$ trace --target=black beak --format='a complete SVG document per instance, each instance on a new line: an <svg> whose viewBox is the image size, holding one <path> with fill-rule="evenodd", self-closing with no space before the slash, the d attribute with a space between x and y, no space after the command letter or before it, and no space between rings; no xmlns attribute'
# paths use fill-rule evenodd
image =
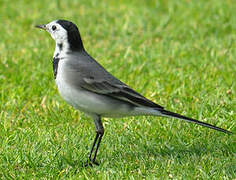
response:
<svg viewBox="0 0 236 180"><path fill-rule="evenodd" d="M39 28L45 30L46 30L46 25L42 24L44 25L37 25L34 27Z"/></svg>

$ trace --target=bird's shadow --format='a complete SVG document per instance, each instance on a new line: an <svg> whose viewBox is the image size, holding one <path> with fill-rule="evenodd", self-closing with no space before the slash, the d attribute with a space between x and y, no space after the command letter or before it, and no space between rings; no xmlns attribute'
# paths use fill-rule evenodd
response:
<svg viewBox="0 0 236 180"><path fill-rule="evenodd" d="M124 154L120 154L120 156L123 156L125 160L126 159L132 159L136 157L140 159L146 159L152 156L156 160L152 160L154 161L169 157L171 158L175 158L181 161L187 157L191 159L191 157L198 157L200 160L202 156L213 154L218 150L214 149L210 149L205 147L204 144L200 145L196 144L186 148L187 147L181 147L180 143L178 148L175 143L174 147L175 146L174 148L165 147L157 149L155 146L146 146L145 148L146 150L141 153L139 151L138 153L134 152L125 152ZM99 163L103 165L104 161L110 161L107 159L112 159L113 162L117 162L120 161L120 157L114 156L114 153L122 153L120 152L115 152L111 154L106 156L106 158L99 156L98 159ZM79 160L81 161L73 161L72 166L78 168L78 170L85 168L92 168L97 167L97 165L89 166L85 166L85 161ZM227 148L222 145L220 150L227 149Z"/></svg>
<svg viewBox="0 0 236 180"><path fill-rule="evenodd" d="M223 156L232 155L227 144L217 142L213 145L209 145L208 143L199 143L199 141L195 141L190 145L185 146L181 143L177 141L178 142L169 142L168 145L164 143L160 143L156 145L153 145L143 142L138 141L134 149L140 149L136 151L135 150L131 151L122 151L121 152L119 148L110 153L103 152L98 154L98 162L102 165L111 158L113 162L117 162L122 161L120 157L124 157L124 159L128 159L132 160L134 158L143 159L147 159L150 157L154 157L154 161L168 158L173 158L177 159L181 161L187 158L190 159L195 159L196 157L200 160L204 156L209 156L216 157L216 154L219 154L219 149L225 155ZM97 167L97 165L90 166L86 167L85 163L87 159L86 158L82 160L70 160L70 165L78 170L78 171L84 168ZM106 166L113 163L106 163Z"/></svg>
<svg viewBox="0 0 236 180"><path fill-rule="evenodd" d="M195 142L194 142L190 145L186 145L186 146L181 143L176 142L174 143L168 143L168 145L163 144L159 144L162 146L160 147L144 144L138 145L145 147L145 151L143 151L140 153L141 158L149 157L150 155L154 157L160 157L158 158L164 157L162 158L169 157L174 157L178 158L183 159L186 157L200 157L207 155L205 154L215 156L215 152L220 153L219 151L223 152L227 152L223 155L230 154L230 151L228 145L223 143L221 144L216 142L214 146L211 144L210 146L207 142L205 143L200 143L197 141Z"/></svg>
<svg viewBox="0 0 236 180"><path fill-rule="evenodd" d="M175 157L175 156L180 158L185 156L201 156L207 153L211 153L215 152L213 150L209 150L207 149L203 146L194 146L189 148L183 147L176 147L176 143L174 148L165 147L167 146L161 148L157 151L158 150L154 147L148 147L146 148L146 152L143 152L143 155L144 157L152 155L152 156L157 157Z"/></svg>

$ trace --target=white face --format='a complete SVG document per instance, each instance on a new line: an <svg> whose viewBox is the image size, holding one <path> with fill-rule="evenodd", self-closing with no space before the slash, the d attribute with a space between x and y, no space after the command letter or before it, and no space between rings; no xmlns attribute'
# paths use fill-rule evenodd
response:
<svg viewBox="0 0 236 180"><path fill-rule="evenodd" d="M67 31L59 24L55 22L57 21L53 21L47 24L46 25L46 31L48 31L53 39L57 42L55 43L61 44L67 42Z"/></svg>

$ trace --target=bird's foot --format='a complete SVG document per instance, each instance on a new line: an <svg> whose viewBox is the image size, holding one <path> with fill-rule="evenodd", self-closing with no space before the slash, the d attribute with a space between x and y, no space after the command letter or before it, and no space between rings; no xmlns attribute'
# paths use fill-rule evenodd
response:
<svg viewBox="0 0 236 180"><path fill-rule="evenodd" d="M88 159L90 160L88 160L82 165L85 167L94 167L92 166L97 165L98 167L99 163L95 161Z"/></svg>

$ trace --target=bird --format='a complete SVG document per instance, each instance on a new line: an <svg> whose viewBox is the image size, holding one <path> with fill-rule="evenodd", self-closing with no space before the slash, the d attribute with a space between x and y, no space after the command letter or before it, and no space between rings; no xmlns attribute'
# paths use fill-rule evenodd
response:
<svg viewBox="0 0 236 180"><path fill-rule="evenodd" d="M60 95L68 104L90 116L94 122L96 133L87 161L86 161L85 166L100 165L96 160L99 147L104 134L104 129L101 118L105 117L112 118L118 118L132 116L159 116L175 118L190 122L216 130L224 133L231 134L232 132L216 126L166 110L164 107L154 102L143 96L115 77L110 73L92 57L87 52L84 47L78 27L73 22L66 20L61 19L52 21L47 24L36 25L35 27L45 30L49 33L54 40L56 44L52 62L54 78Z"/></svg>

